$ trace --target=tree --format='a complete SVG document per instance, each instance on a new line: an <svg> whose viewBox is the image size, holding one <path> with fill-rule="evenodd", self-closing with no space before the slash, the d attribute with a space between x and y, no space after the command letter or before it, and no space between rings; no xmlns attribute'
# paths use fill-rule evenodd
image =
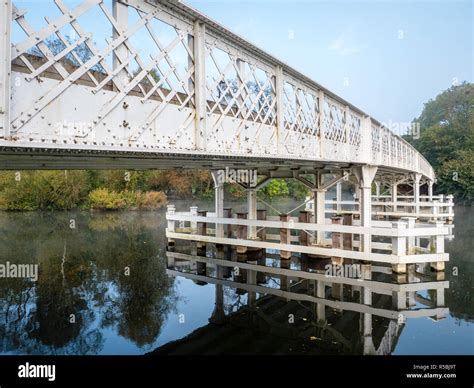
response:
<svg viewBox="0 0 474 388"><path fill-rule="evenodd" d="M454 195L458 202L473 203L473 183L474 178L472 165L474 158L474 85L465 82L461 85L453 86L426 103L420 116L413 121L420 124L420 136L416 139L406 135L407 140L411 143L424 155L434 168L437 176L437 190Z"/></svg>

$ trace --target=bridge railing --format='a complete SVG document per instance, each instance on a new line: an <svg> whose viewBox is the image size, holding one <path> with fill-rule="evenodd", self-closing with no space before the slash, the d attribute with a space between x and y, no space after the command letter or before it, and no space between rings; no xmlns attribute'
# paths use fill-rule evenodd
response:
<svg viewBox="0 0 474 388"><path fill-rule="evenodd" d="M204 212L200 215L195 215L196 212L176 212L174 205L169 205L166 217L167 223L166 236L170 241L177 240L193 241L202 244L211 243L242 247L279 250L282 255L292 252L384 263L396 265L405 265L411 263L428 263L440 265L449 260L449 254L444 252L444 239L450 232L448 227L442 222L437 221L431 224L415 225L415 218L408 218L393 222L374 221L371 228L355 225L336 224L334 218L331 224L319 224L303 221L298 217L283 215L277 217L265 215L262 219L247 219L247 214L239 213L232 217L217 217L215 213ZM319 231L330 235L329 239L325 238L325 244L316 246L313 242L313 234ZM369 250L361 250L359 239L354 236L371 235L371 246ZM222 236L217 233L217 225L224 225ZM255 237L250 236L251 227L259 231ZM210 225L216 225L212 230ZM297 233L292 235L292 230Z"/></svg>
<svg viewBox="0 0 474 388"><path fill-rule="evenodd" d="M80 2L68 0L53 0L27 3L28 8L21 10L22 1L5 0L2 4L2 20L12 20L12 24L2 23L0 28L5 41L0 46L6 60L1 63L5 82L0 82L0 108L4 145L80 148L106 150L131 150L162 152L186 152L373 164L403 170L420 172L429 179L435 179L431 166L411 145L365 113L312 80L193 9L177 1L129 0L89 0Z"/></svg>

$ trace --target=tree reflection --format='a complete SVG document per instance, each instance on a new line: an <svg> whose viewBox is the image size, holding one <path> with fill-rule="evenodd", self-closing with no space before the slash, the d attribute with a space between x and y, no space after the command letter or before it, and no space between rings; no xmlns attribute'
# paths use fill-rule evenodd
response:
<svg viewBox="0 0 474 388"><path fill-rule="evenodd" d="M32 354L98 354L104 349L104 328L111 328L140 347L153 343L159 336L163 323L175 300L173 283L166 275L162 250L164 246L159 228L164 222L154 213L100 213L94 214L78 213L0 213L0 262L39 264L39 277L36 283L26 279L0 279L0 338L0 352L10 352ZM73 230L69 226L71 218L75 220L77 227ZM130 274L125 274L125 268L129 268Z"/></svg>

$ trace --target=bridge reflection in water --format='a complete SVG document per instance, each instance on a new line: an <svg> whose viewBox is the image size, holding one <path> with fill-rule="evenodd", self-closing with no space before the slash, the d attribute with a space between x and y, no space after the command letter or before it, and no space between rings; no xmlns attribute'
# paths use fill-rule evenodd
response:
<svg viewBox="0 0 474 388"><path fill-rule="evenodd" d="M188 253L176 252L174 247L170 247L167 253L167 275L190 279L200 285L215 284L215 307L207 325L196 330L186 337L157 348L153 354L290 353L326 354L333 353L376 355L384 355L392 353L407 320L426 316L438 321L448 315L449 309L444 306L444 293L450 283L444 280L444 272L429 272L429 265L421 264L410 265L406 274L393 274L390 267L362 264L360 278L327 275L327 265L331 260L312 260L304 255L287 260L281 260L279 256L260 250L250 251L243 255L228 247L212 247L207 250L193 247ZM234 290L237 300L229 295L229 290Z"/></svg>

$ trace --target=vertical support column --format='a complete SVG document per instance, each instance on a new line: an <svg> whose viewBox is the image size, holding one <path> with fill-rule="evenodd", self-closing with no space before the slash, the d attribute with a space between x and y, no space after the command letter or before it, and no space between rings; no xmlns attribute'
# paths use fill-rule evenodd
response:
<svg viewBox="0 0 474 388"><path fill-rule="evenodd" d="M232 225L230 224L224 226L224 237L229 238L233 237L232 236ZM232 208L224 208L224 218L232 218Z"/></svg>
<svg viewBox="0 0 474 388"><path fill-rule="evenodd" d="M342 182L338 182L336 185L336 199L337 203L336 208L337 212L340 212L342 209L342 203L341 205L342 199Z"/></svg>
<svg viewBox="0 0 474 388"><path fill-rule="evenodd" d="M215 209L216 217L220 218L224 218L224 183L219 178L219 174L215 171L211 172L213 178L215 189ZM224 237L224 224L216 224L216 237Z"/></svg>
<svg viewBox="0 0 474 388"><path fill-rule="evenodd" d="M257 190L253 188L249 189L247 189L247 195L248 215L248 219L251 220L257 220ZM257 227L253 225L252 225L248 227L248 239L253 239L253 240L257 239Z"/></svg>
<svg viewBox="0 0 474 388"><path fill-rule="evenodd" d="M267 216L267 211L264 209L260 209L262 210L257 210L257 219L260 220L266 220ZM261 228L257 233L257 238L263 241L267 240L266 239L266 230L265 228Z"/></svg>
<svg viewBox="0 0 474 388"><path fill-rule="evenodd" d="M194 62L194 78L195 82L194 86L195 104L195 128L194 145L196 150L204 150L206 147L207 132L206 123L206 118L207 114L206 109L206 70L205 63L206 59L205 38L206 31L205 29L205 25L196 20L194 27L194 38L193 42Z"/></svg>
<svg viewBox="0 0 474 388"><path fill-rule="evenodd" d="M119 38L121 34L125 33L127 31L129 22L128 17L128 5L120 2L117 0L112 0L112 10L113 16L116 21L116 25L119 31L113 30L113 39L115 40ZM113 68L114 70L120 67L120 65L126 61L128 57L129 53L127 48L123 43L114 49L113 62ZM120 80L120 84L125 86L129 82L127 70L123 69L118 73L116 77Z"/></svg>
<svg viewBox="0 0 474 388"><path fill-rule="evenodd" d="M245 67L245 62L242 60L238 58L236 61L238 72L236 79L237 83L237 89L241 92L239 93L238 94L238 103L240 106L240 110L241 114L245 117L247 113L247 110L245 104L245 97L243 85L245 81L245 73L244 75Z"/></svg>
<svg viewBox="0 0 474 388"><path fill-rule="evenodd" d="M299 231L299 244L302 246L308 246L310 241L308 233L305 230L301 229ZM310 213L307 211L300 211L298 219L299 224L300 223L309 223L310 221Z"/></svg>
<svg viewBox="0 0 474 388"><path fill-rule="evenodd" d="M236 235L237 239L246 239L247 237L247 226L245 225L237 225L236 231ZM247 252L247 247L245 246L237 246L237 252L238 254L242 254ZM247 213L245 212L240 212L238 213L237 214L237 218L240 219L247 219Z"/></svg>
<svg viewBox="0 0 474 388"><path fill-rule="evenodd" d="M392 237L392 253L398 256L402 256L406 255L406 237L398 236L399 235ZM392 265L392 271L395 273L406 273L406 264L401 264L397 263ZM392 228L398 231L403 230L407 228L407 223L404 221L397 221L392 223Z"/></svg>
<svg viewBox="0 0 474 388"><path fill-rule="evenodd" d="M314 207L314 222L319 225L325 225L325 197L326 191L323 187L322 180L322 174L319 170L315 176L315 189L313 189ZM316 241L315 241L317 245L324 245L324 231L317 231L316 234Z"/></svg>
<svg viewBox="0 0 474 388"><path fill-rule="evenodd" d="M397 195L398 188L398 184L396 178L394 177L392 181L391 188L391 199L393 212L396 212L397 210L397 204L398 193Z"/></svg>
<svg viewBox="0 0 474 388"><path fill-rule="evenodd" d="M197 225L197 234L203 236L207 236L207 223L205 222L198 222ZM203 248L207 245L205 244L207 243L198 241L196 245L198 249ZM207 217L207 211L198 211L198 216L201 217Z"/></svg>
<svg viewBox="0 0 474 388"><path fill-rule="evenodd" d="M353 234L351 233L343 233L343 249L344 249L352 251L353 249ZM351 214L345 214L343 217L343 225L347 225L351 226L352 224L353 215Z"/></svg>
<svg viewBox="0 0 474 388"><path fill-rule="evenodd" d="M371 228L372 218L372 206L371 195L372 183L378 168L374 166L362 166L354 169L354 172L361 188L360 210L361 226L367 228ZM361 237L361 246L360 251L368 253L371 253L371 241L372 237L371 234L366 232Z"/></svg>
<svg viewBox="0 0 474 388"><path fill-rule="evenodd" d="M378 201L380 201L381 187L381 182L377 180L374 180L375 188L375 195Z"/></svg>
<svg viewBox="0 0 474 388"><path fill-rule="evenodd" d="M434 182L431 180L429 181L428 182L428 198L429 202L432 202L433 200L433 186Z"/></svg>
<svg viewBox="0 0 474 388"><path fill-rule="evenodd" d="M290 230L286 228L280 228L280 243L283 244L290 244L291 242L290 238L291 234ZM282 250L280 252L280 258L283 259L290 259L291 257L291 252ZM289 222L290 216L286 214L281 214L280 217L280 221L285 222Z"/></svg>
<svg viewBox="0 0 474 388"><path fill-rule="evenodd" d="M342 233L338 232L332 232L332 248L335 249L343 249L343 240ZM333 265L342 265L344 261L342 257L331 257L331 261ZM339 216L334 216L336 217L332 217L332 224L338 225L342 225L342 222L343 218Z"/></svg>
<svg viewBox="0 0 474 388"><path fill-rule="evenodd" d="M437 221L438 219L439 205L439 201L435 200L437 201L432 201L432 216L431 220L433 221Z"/></svg>
<svg viewBox="0 0 474 388"><path fill-rule="evenodd" d="M444 235L440 234L438 235L432 236L432 242L431 240L432 247L434 244L434 253L444 253L445 247L445 240ZM437 262L433 262L430 264L431 268L432 269L436 271L444 271L445 269L445 262L443 261L439 261ZM442 228L445 226L444 225L443 221L435 221L436 228Z"/></svg>
<svg viewBox="0 0 474 388"><path fill-rule="evenodd" d="M168 220L167 225L167 231L174 233L175 231L175 221L173 220ZM175 206L173 205L168 205L167 208L167 215L173 216L174 214L175 216ZM168 246L174 246L175 243L173 239L168 239Z"/></svg>
<svg viewBox="0 0 474 388"><path fill-rule="evenodd" d="M399 311L401 310L405 310L407 306L407 293L403 291L393 291L392 294L392 307Z"/></svg>
<svg viewBox="0 0 474 388"><path fill-rule="evenodd" d="M225 319L224 302L224 288L222 284L215 284L215 306L211 316L209 320L210 322L215 324L219 324L223 323ZM219 280L224 278L224 268L218 265L216 268L216 276Z"/></svg>
<svg viewBox="0 0 474 388"><path fill-rule="evenodd" d="M283 144L284 122L284 105L283 74L283 70L281 66L275 66L275 87L276 109L276 144L277 154L281 154L283 150Z"/></svg>
<svg viewBox="0 0 474 388"><path fill-rule="evenodd" d="M325 283L321 280L317 280L315 286L315 291L317 298L324 299L325 299L326 295L325 294ZM316 314L318 322L319 321L321 320L325 320L325 305L321 303L317 303L316 310Z"/></svg>
<svg viewBox="0 0 474 388"><path fill-rule="evenodd" d="M10 137L10 106L11 84L11 38L12 0L3 0L0 9L0 137L4 136L5 140Z"/></svg>
<svg viewBox="0 0 474 388"><path fill-rule="evenodd" d="M198 207L196 206L191 206L190 209L190 214L192 217L196 217L198 214ZM190 224L191 229L191 233L196 233L197 231L197 222L195 221L191 221Z"/></svg>
<svg viewBox="0 0 474 388"><path fill-rule="evenodd" d="M318 97L319 119L319 154L321 159L324 158L325 154L325 127L324 108L325 104L324 100L325 98L324 93L321 89L318 93Z"/></svg>
<svg viewBox="0 0 474 388"><path fill-rule="evenodd" d="M438 213L443 214L445 213L445 210L443 205L442 205L444 202L444 194L440 194L439 197L439 203L440 205L438 209Z"/></svg>
<svg viewBox="0 0 474 388"><path fill-rule="evenodd" d="M363 354L365 355L373 353L372 326L372 314L367 313L363 313L361 316L361 329L360 331L363 338ZM361 290L361 303L367 305L372 305L372 292L370 288L364 285ZM372 280L372 268L371 264L361 264L361 274L363 280Z"/></svg>
<svg viewBox="0 0 474 388"><path fill-rule="evenodd" d="M410 255L416 254L415 253L416 246L415 241L415 236L410 236L406 238L407 242L407 254ZM406 223L408 229L415 229L416 217L402 217L401 220L402 221Z"/></svg>
<svg viewBox="0 0 474 388"><path fill-rule="evenodd" d="M414 206L414 211L417 215L420 211L420 183L421 177L422 175L418 173L414 173L413 176L413 185L414 201L415 207Z"/></svg>
<svg viewBox="0 0 474 388"><path fill-rule="evenodd" d="M313 190L314 194L314 209L315 223L319 225L325 225L325 198L326 190L322 189L317 189ZM324 231L317 230L316 235L316 245L324 245Z"/></svg>
<svg viewBox="0 0 474 388"><path fill-rule="evenodd" d="M448 223L452 223L453 221L454 216L453 201L453 194L452 196L451 194L446 196L447 202L447 209L446 209L448 214L447 219Z"/></svg>

